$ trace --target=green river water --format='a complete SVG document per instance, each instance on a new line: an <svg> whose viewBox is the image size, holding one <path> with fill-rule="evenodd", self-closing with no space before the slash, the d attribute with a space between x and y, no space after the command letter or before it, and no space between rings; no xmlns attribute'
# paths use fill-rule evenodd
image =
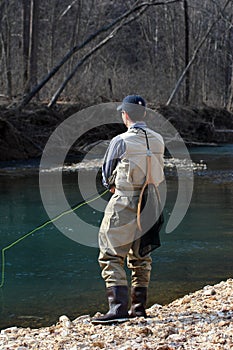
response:
<svg viewBox="0 0 233 350"><path fill-rule="evenodd" d="M152 253L153 265L149 295L148 306L155 303L164 304L206 285L215 283L233 276L233 156L233 144L219 147L201 147L190 150L193 161L205 163L208 168L195 171L194 190L190 207L181 224L170 234L161 231L162 246ZM98 249L81 245L69 239L52 224L14 246L6 252L5 281L4 286L0 290L0 329L15 325L35 327L54 324L60 315L65 314L72 319L84 314L93 314L97 311L106 311L107 305L104 289L97 260ZM17 164L11 163L2 165L0 180L0 244L3 248L48 219L41 200L37 174L28 174L25 170L21 172ZM165 209L165 220L169 217L176 195L177 180L175 175L167 175L168 196ZM72 204L79 202L78 193L74 190L76 179L76 173L67 173L63 182L66 194ZM80 209L80 214L87 222L92 221L98 226L101 220L101 215L88 206ZM89 176L91 171L86 171L87 185Z"/></svg>

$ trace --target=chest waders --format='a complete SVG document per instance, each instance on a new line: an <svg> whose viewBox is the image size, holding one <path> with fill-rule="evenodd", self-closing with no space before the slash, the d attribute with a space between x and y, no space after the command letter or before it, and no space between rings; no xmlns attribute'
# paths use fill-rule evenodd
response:
<svg viewBox="0 0 233 350"><path fill-rule="evenodd" d="M159 233L163 224L164 220L163 213L162 214L160 195L156 184L153 179L152 172L151 161L152 153L150 149L147 134L145 129L139 128L145 133L147 149L146 162L146 179L140 193L138 205L137 210L137 223L139 231L141 231L141 235L139 251L140 256L144 256L160 246L160 240Z"/></svg>
<svg viewBox="0 0 233 350"><path fill-rule="evenodd" d="M162 216L160 213L160 201L158 189L152 177L151 170L151 158L152 154L149 148L148 138L145 130L137 127L145 133L147 146L146 175L146 179L141 191L138 203L137 212L137 222L140 233L140 246L139 253L142 258L135 257L139 264L135 264L137 272L141 269L145 274L149 273L146 269L149 260L151 261L150 257L144 256L154 249L160 246L159 235L159 229L161 228ZM144 279L140 284L131 284L131 307L128 313L128 286L121 284L109 286L106 289L107 296L109 304L109 311L103 315L92 319L92 324L105 324L118 323L127 321L129 317L147 317L146 312L147 290L148 286ZM116 260L119 265L119 269L116 271L123 269L122 259L119 260L119 256L114 252L112 256L110 252L108 257L104 259L105 266L111 266L110 262L112 257L114 256L115 261L113 260L116 266ZM115 184L115 179L116 173L113 173L111 179L111 184ZM160 214L158 218L161 220L157 220L156 214ZM115 273L116 270L111 270L112 274Z"/></svg>

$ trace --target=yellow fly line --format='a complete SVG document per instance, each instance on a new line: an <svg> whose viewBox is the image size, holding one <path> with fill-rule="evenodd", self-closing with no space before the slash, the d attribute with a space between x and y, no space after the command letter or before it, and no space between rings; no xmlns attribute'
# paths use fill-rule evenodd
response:
<svg viewBox="0 0 233 350"><path fill-rule="evenodd" d="M64 216L69 214L77 210L83 206L87 204L89 204L94 201L105 195L109 190L108 189L103 192L97 196L81 203L80 203L74 207L63 212L58 215L52 219L47 221L39 226L38 226L29 232L25 234L9 245L3 248L2 247L1 254L2 267L1 272L1 282L0 287L1 289L4 285L5 279L5 252L31 235L36 232L42 229L48 225L58 220Z"/></svg>

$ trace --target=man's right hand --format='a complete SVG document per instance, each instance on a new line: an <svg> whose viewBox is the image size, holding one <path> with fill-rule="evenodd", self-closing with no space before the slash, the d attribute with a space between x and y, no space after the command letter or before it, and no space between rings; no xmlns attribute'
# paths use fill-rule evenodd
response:
<svg viewBox="0 0 233 350"><path fill-rule="evenodd" d="M113 194L115 193L115 186L113 186L108 190Z"/></svg>

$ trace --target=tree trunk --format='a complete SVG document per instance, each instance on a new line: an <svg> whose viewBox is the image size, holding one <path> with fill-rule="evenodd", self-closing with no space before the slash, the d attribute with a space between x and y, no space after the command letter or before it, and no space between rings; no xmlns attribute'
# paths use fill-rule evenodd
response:
<svg viewBox="0 0 233 350"><path fill-rule="evenodd" d="M30 33L30 2L27 0L23 0L22 5L23 5L22 9L23 13L23 81L24 87L26 87L28 82L28 75L29 77L28 70L29 53Z"/></svg>
<svg viewBox="0 0 233 350"><path fill-rule="evenodd" d="M30 43L29 47L28 68L28 82L26 87L26 91L30 91L31 90L33 86L37 85L38 64L37 60L38 50L38 34L39 30L38 26L39 22L39 0L31 0L30 15Z"/></svg>
<svg viewBox="0 0 233 350"><path fill-rule="evenodd" d="M70 49L75 46L77 45L77 38L79 38L80 26L80 22L82 6L82 1L79 1L78 5L75 11L76 13L76 14L73 26L72 34L70 40ZM73 64L74 57L72 56L69 63L68 72L71 72Z"/></svg>
<svg viewBox="0 0 233 350"><path fill-rule="evenodd" d="M4 16L4 12L6 3L4 0L0 5L0 29L1 27L2 20Z"/></svg>
<svg viewBox="0 0 233 350"><path fill-rule="evenodd" d="M30 85L33 86L37 84L37 78L38 68L37 64L38 44L38 34L39 30L38 26L39 22L39 0L32 0L31 3L31 11L30 32L30 60L29 64L30 64L29 68L30 80Z"/></svg>
<svg viewBox="0 0 233 350"><path fill-rule="evenodd" d="M232 43L233 37L233 28L232 26L229 32L229 36L230 44L232 52L231 57L231 75L229 87L229 96L227 105L227 109L228 111L232 111L233 107L233 47Z"/></svg>
<svg viewBox="0 0 233 350"><path fill-rule="evenodd" d="M184 11L184 15L185 33L185 54L184 52L185 60L185 66L186 68L189 62L189 21L188 8L188 4L187 0L185 0L183 1ZM185 104L187 104L188 105L190 101L190 70L188 70L185 77Z"/></svg>
<svg viewBox="0 0 233 350"><path fill-rule="evenodd" d="M8 4L5 8L6 12L5 17L2 22L0 27L1 29L1 38L5 59L5 70L7 85L7 96L12 99L12 77L11 56L11 25L9 22L10 19L9 14L9 6ZM4 9L3 5L1 9Z"/></svg>

